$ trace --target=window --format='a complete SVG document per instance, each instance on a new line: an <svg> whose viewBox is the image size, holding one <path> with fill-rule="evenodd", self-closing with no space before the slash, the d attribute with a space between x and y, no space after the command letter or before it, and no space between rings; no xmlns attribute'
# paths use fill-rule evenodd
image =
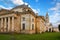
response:
<svg viewBox="0 0 60 40"><path fill-rule="evenodd" d="M25 24L24 23L22 24L23 28L21 29L25 30Z"/></svg>
<svg viewBox="0 0 60 40"><path fill-rule="evenodd" d="M32 19L32 22L34 22L34 19Z"/></svg>
<svg viewBox="0 0 60 40"><path fill-rule="evenodd" d="M25 17L23 17L23 21L25 21Z"/></svg>
<svg viewBox="0 0 60 40"><path fill-rule="evenodd" d="M34 30L34 24L32 24L32 30Z"/></svg>

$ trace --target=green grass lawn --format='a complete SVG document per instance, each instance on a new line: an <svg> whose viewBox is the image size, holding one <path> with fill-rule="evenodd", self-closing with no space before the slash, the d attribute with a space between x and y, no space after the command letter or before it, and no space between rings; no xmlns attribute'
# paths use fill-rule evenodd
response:
<svg viewBox="0 0 60 40"><path fill-rule="evenodd" d="M52 32L54 33L49 33L37 34L15 34L13 35L15 39L16 40L60 40L60 32L58 33ZM12 35L10 34L0 34L0 40L12 40Z"/></svg>

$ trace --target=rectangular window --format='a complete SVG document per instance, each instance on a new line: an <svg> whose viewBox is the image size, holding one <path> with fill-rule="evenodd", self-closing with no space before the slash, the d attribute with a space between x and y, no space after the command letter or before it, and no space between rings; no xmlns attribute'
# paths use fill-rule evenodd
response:
<svg viewBox="0 0 60 40"><path fill-rule="evenodd" d="M25 30L25 24L24 23L22 24L23 28L21 29Z"/></svg>
<svg viewBox="0 0 60 40"><path fill-rule="evenodd" d="M32 22L34 22L34 19L32 19Z"/></svg>
<svg viewBox="0 0 60 40"><path fill-rule="evenodd" d="M23 21L25 21L25 17L23 17Z"/></svg>
<svg viewBox="0 0 60 40"><path fill-rule="evenodd" d="M34 24L32 24L32 30L34 30Z"/></svg>

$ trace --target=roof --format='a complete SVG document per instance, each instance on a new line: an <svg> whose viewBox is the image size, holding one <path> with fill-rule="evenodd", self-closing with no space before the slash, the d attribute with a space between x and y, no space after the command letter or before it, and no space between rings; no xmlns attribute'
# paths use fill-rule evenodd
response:
<svg viewBox="0 0 60 40"><path fill-rule="evenodd" d="M23 5L25 4L18 6L17 6L10 10L2 9L0 11L1 12L5 11L3 12L5 13L0 13L0 14L4 14L7 13L5 14L12 13L23 14L29 14L27 13L31 14L36 17L41 18L45 21L45 20L44 16L37 16L30 7L27 6L29 5ZM28 9L28 11L19 12L15 11L12 10L16 9L19 8Z"/></svg>
<svg viewBox="0 0 60 40"><path fill-rule="evenodd" d="M37 16L37 18L42 18L45 22L45 17L43 16Z"/></svg>
<svg viewBox="0 0 60 40"><path fill-rule="evenodd" d="M0 10L0 14L8 13L9 11L10 10L2 9Z"/></svg>
<svg viewBox="0 0 60 40"><path fill-rule="evenodd" d="M27 8L29 6L22 4L24 5L20 5L13 8L13 9L18 8Z"/></svg>
<svg viewBox="0 0 60 40"><path fill-rule="evenodd" d="M22 5L17 6L10 10L13 10L19 8L23 8L23 10L28 9L31 11L34 11L29 7L27 7L29 6L24 4Z"/></svg>
<svg viewBox="0 0 60 40"><path fill-rule="evenodd" d="M1 9L0 11L0 15L11 14L13 13L18 14L30 14L34 16L36 16L34 12L29 10L30 11L23 12L19 12L15 11L17 12L11 10Z"/></svg>
<svg viewBox="0 0 60 40"><path fill-rule="evenodd" d="M17 6L10 10L13 11L15 10L13 9L17 10L15 9L21 9L22 7L23 12L20 12L24 14L24 13L28 14L27 13L33 14L35 17L35 14L31 8L29 7L27 6L29 5L22 4L24 5ZM14 12L19 12L20 13L18 10ZM28 9L28 11L25 10Z"/></svg>
<svg viewBox="0 0 60 40"><path fill-rule="evenodd" d="M16 12L9 10L5 9L1 9L0 11L0 15L10 14L15 13L16 13Z"/></svg>

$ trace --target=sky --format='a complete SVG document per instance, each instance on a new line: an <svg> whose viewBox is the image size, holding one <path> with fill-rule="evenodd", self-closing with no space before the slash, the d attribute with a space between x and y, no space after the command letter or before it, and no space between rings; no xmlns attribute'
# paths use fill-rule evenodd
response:
<svg viewBox="0 0 60 40"><path fill-rule="evenodd" d="M60 24L60 0L0 0L0 8L8 9L9 10L15 7L23 4L28 5L36 14L37 12L39 16L40 15L45 16L48 11L49 17L50 21L49 19L50 23L51 23L55 26L53 27L57 27L58 24Z"/></svg>

